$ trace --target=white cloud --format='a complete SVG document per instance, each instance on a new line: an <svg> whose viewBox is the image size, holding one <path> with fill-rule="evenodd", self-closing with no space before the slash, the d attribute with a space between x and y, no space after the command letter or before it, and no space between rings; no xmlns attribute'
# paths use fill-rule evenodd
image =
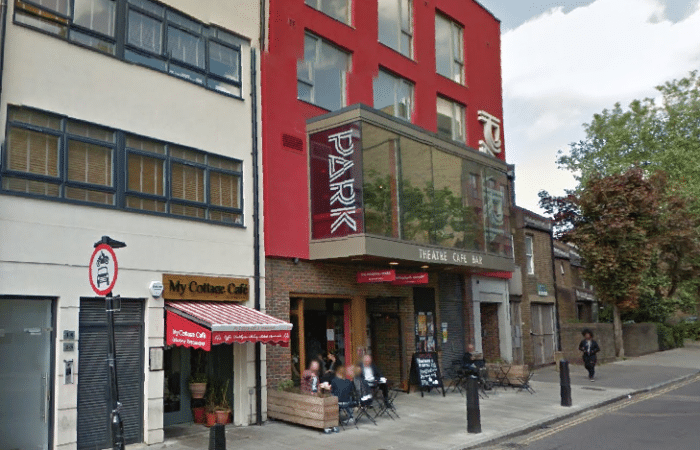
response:
<svg viewBox="0 0 700 450"><path fill-rule="evenodd" d="M557 7L504 34L502 40L506 150L509 162L516 163L516 185L518 204L537 211L537 193L541 188L557 194L574 185L572 175L555 169L556 150L568 148L568 144L584 137L582 123L589 122L593 114L611 106L618 101L625 105L633 99L657 95L653 87L670 79L682 77L700 65L700 2L695 2L690 13L676 23L666 20L664 3L659 0L599 0L564 14L562 7Z"/></svg>

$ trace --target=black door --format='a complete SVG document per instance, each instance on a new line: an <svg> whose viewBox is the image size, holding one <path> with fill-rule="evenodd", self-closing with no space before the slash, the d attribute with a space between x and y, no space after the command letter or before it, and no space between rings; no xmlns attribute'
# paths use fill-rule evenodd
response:
<svg viewBox="0 0 700 450"><path fill-rule="evenodd" d="M111 406L107 360L107 325L104 299L81 299L80 303L78 381L78 417L77 436L79 449L111 448L109 422L110 404ZM120 311L114 313L119 398L122 404L122 415L126 445L143 442L144 354L144 301L122 299Z"/></svg>

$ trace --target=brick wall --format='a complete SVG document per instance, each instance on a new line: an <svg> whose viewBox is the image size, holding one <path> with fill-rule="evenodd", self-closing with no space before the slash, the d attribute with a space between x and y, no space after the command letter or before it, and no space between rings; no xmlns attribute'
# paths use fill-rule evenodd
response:
<svg viewBox="0 0 700 450"><path fill-rule="evenodd" d="M404 334L412 333L405 346L407 355L411 355L413 351L413 330L414 324L412 298L412 286L393 286L387 283L375 284L357 284L356 273L362 270L374 270L378 268L365 266L333 264L325 262L300 261L296 264L290 259L267 258L265 287L266 291L266 312L281 319L289 321L290 298L319 295L332 297L377 299L382 298L405 299L401 303L406 309L400 313L404 315ZM267 369L268 385L273 388L281 381L291 378L291 353L289 347L267 346ZM436 288L436 304L437 302L437 275L431 273L429 287ZM439 307L436 307L437 323L440 324ZM352 317L353 321L364 321L365 318ZM353 331L357 331L360 327L353 326ZM409 357L406 366L410 366L410 356Z"/></svg>
<svg viewBox="0 0 700 450"><path fill-rule="evenodd" d="M586 328L591 330L594 334L594 338L598 343L601 349L598 355L598 361L603 362L610 361L615 359L615 353L612 324L604 323L590 323L586 324L582 323L575 324L567 323L561 323L561 330L562 349L564 354L564 358L573 363L582 364L581 352L578 351L578 346L582 339L581 331Z"/></svg>

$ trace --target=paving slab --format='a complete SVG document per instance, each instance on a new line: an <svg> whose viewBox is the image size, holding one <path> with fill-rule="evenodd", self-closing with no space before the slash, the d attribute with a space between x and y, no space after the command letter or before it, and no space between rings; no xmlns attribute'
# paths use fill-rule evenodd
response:
<svg viewBox="0 0 700 450"><path fill-rule="evenodd" d="M700 372L700 346L693 346L602 365L597 369L598 379L593 383L588 381L583 367L571 366L573 407L560 407L559 375L552 366L538 369L531 384L536 394L511 389L495 388L480 403L482 434L469 434L466 430L466 399L461 393L449 391L446 397L433 391L422 398L419 394L399 394L395 403L401 418L394 420L384 417L379 418L376 426L366 419L360 420L359 429L350 427L333 434L325 434L320 431L270 420L261 426L227 427L227 448L239 450L257 450L265 448L286 449L312 448L386 450L459 450L530 430L578 413L600 406L632 394ZM153 449L183 450L208 448L209 431L201 425L187 425L168 429L164 443L149 447Z"/></svg>

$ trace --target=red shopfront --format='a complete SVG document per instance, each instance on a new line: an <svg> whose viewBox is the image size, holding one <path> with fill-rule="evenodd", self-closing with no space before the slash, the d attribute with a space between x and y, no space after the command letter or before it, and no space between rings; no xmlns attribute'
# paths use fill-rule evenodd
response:
<svg viewBox="0 0 700 450"><path fill-rule="evenodd" d="M163 363L164 375L164 426L193 422L197 409L207 406L222 406L234 410L249 393L242 378L246 369L246 361L236 361L236 357L246 354L245 347L257 342L287 347L289 343L292 324L273 317L243 305L248 299L248 279L199 277L180 275L163 275L165 307L165 350ZM190 382L205 381L208 387L202 399L190 389Z"/></svg>

